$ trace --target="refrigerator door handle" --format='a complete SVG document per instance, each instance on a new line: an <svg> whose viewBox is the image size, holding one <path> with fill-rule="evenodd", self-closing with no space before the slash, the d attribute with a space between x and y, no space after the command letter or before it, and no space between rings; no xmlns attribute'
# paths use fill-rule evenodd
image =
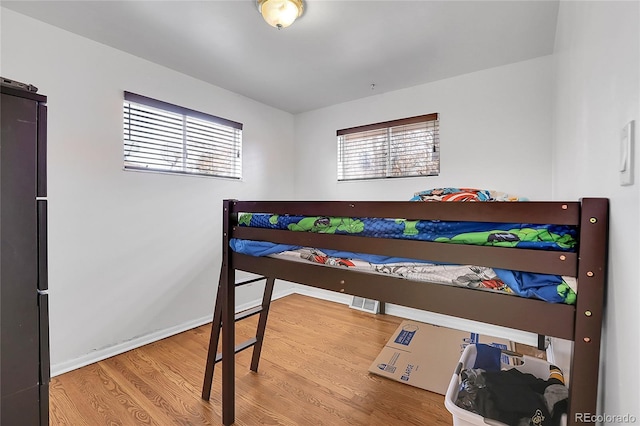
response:
<svg viewBox="0 0 640 426"><path fill-rule="evenodd" d="M37 192L36 190L37 197L47 197L47 117L47 106L41 103L38 106L38 114L37 118L39 122L37 136Z"/></svg>
<svg viewBox="0 0 640 426"><path fill-rule="evenodd" d="M48 294L38 291L39 319L39 325L40 331L39 336L40 340L39 344L40 350L40 361L39 384L41 385L50 383L50 353L49 330L49 311Z"/></svg>
<svg viewBox="0 0 640 426"><path fill-rule="evenodd" d="M47 200L37 200L38 233L38 285L37 289L43 291L48 289L48 253L47 222Z"/></svg>

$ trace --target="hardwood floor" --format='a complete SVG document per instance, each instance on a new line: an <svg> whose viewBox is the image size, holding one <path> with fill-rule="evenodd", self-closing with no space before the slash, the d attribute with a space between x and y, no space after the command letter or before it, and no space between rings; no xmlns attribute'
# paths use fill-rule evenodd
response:
<svg viewBox="0 0 640 426"><path fill-rule="evenodd" d="M272 302L258 374L249 371L251 349L236 355L236 425L331 425L342 424L365 425L452 425L451 414L445 409L443 396L367 373L368 368L400 322L400 318L384 315L374 315L354 310L343 305L298 295L292 295ZM221 425L221 363L216 366L211 401L203 401L200 396L210 329L209 324L53 378L50 387L50 424L75 426L124 425ZM256 317L237 322L238 343L255 334Z"/></svg>

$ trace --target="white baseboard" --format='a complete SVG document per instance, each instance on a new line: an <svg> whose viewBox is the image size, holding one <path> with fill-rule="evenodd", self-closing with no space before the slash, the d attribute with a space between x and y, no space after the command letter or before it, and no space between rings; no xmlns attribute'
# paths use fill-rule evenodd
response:
<svg viewBox="0 0 640 426"><path fill-rule="evenodd" d="M444 315L391 304L385 304L385 313L394 316L456 329L494 336L529 345L537 346L537 335L530 333ZM71 360L51 365L51 377L56 376L154 342L211 322L211 316L209 315L170 328L161 330L92 352ZM274 291L273 300L287 296L294 293L338 303L349 305L354 296L297 284L279 291ZM237 307L237 312L256 306L262 302L257 299Z"/></svg>
<svg viewBox="0 0 640 426"><path fill-rule="evenodd" d="M441 326L466 331L498 337L532 346L537 346L537 336L536 334L478 322L420 310L387 303L385 306L385 313L402 318ZM295 293L330 301L349 305L353 296L301 285L296 285L294 288Z"/></svg>
<svg viewBox="0 0 640 426"><path fill-rule="evenodd" d="M68 361L51 365L51 376L53 377L85 366L126 352L176 334L195 328L212 321L211 314L205 317L199 318L170 328L161 330L151 333L114 345L102 349L98 349L82 356Z"/></svg>
<svg viewBox="0 0 640 426"><path fill-rule="evenodd" d="M293 293L299 294L320 299L343 304L349 305L351 301L353 296L346 294L307 286L298 284L296 284L292 290Z"/></svg>
<svg viewBox="0 0 640 426"><path fill-rule="evenodd" d="M77 358L67 361L51 365L51 378L62 374L111 357L163 339L211 322L212 320L212 314L186 322L173 327L157 331L120 343L101 349L96 350ZM289 288L281 291L274 291L272 300L284 297L294 293L293 289ZM237 307L237 311L242 311L258 305L262 301L257 299Z"/></svg>

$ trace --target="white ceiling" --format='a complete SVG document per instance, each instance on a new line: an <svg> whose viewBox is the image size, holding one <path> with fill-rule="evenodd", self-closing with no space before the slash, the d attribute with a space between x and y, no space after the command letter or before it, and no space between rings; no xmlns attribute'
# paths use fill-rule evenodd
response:
<svg viewBox="0 0 640 426"><path fill-rule="evenodd" d="M261 102L295 114L347 101L550 54L553 50L558 6L558 0L460 1L365 1L311 0L305 2L305 13L290 27L279 31L263 21L253 0L216 1L56 1L1 1L2 6L186 74Z"/></svg>

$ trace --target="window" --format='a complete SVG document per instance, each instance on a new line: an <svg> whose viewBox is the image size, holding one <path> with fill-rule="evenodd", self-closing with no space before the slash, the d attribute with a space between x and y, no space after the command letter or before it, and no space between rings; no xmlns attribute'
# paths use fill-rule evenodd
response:
<svg viewBox="0 0 640 426"><path fill-rule="evenodd" d="M182 174L215 176L236 179L241 179L242 124L128 92L124 92L124 169L158 171Z"/></svg>
<svg viewBox="0 0 640 426"><path fill-rule="evenodd" d="M438 114L425 115L346 129L337 131L338 147L338 181L365 179L424 176L437 176L440 170L439 159L439 127Z"/></svg>

